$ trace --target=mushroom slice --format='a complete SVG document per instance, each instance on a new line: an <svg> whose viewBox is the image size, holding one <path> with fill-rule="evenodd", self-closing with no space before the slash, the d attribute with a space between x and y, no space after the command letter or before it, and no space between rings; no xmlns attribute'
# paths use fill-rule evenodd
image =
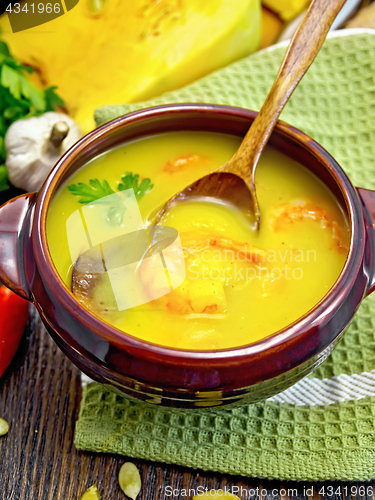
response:
<svg viewBox="0 0 375 500"><path fill-rule="evenodd" d="M108 316L149 302L167 293L181 284L185 276L185 267L182 248L179 242L178 234L175 229L167 227L154 228L150 226L147 231L143 229L115 237L91 248L80 255L74 264L72 278L72 291L79 302L91 311L104 319L109 319ZM150 297L150 284L155 278L157 285ZM140 272L146 267L149 273ZM151 260L154 266L146 266Z"/></svg>
<svg viewBox="0 0 375 500"><path fill-rule="evenodd" d="M72 276L72 292L80 303L92 312L100 316L106 315L110 313L118 312L118 309L110 281L99 246L97 246L80 255L74 265Z"/></svg>

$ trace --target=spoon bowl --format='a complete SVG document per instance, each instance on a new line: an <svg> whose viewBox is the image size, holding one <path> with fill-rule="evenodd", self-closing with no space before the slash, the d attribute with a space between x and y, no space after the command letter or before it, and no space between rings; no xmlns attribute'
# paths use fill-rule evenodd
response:
<svg viewBox="0 0 375 500"><path fill-rule="evenodd" d="M240 209L250 224L252 229L256 230L259 225L260 213L255 191L250 196L248 195L253 186L249 186L243 178L233 173L224 171L217 170L201 178L189 185L183 190L172 197L157 214L154 220L154 224L158 224L164 215L174 204L192 197L214 197L233 205Z"/></svg>

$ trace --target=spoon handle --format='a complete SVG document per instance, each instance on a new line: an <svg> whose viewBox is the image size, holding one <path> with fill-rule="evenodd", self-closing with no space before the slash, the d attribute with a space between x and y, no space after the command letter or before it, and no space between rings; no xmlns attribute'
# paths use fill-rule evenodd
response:
<svg viewBox="0 0 375 500"><path fill-rule="evenodd" d="M234 173L241 176L252 190L255 194L254 183L255 170L260 156L270 136L280 114L290 96L318 53L335 18L344 4L346 0L314 0L295 33L291 41L273 85L264 103L236 153L222 168L223 171Z"/></svg>

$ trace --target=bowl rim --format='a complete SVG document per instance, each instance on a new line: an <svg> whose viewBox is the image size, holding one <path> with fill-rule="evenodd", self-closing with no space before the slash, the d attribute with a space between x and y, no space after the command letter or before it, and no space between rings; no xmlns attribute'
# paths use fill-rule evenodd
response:
<svg viewBox="0 0 375 500"><path fill-rule="evenodd" d="M345 200L351 231L349 251L343 268L336 282L320 301L304 315L286 327L262 339L250 344L217 350L207 350L203 351L174 348L165 346L140 339L114 327L102 320L79 303L61 278L54 264L49 250L46 231L46 224L48 207L66 169L94 141L109 135L131 123L178 113L208 113L230 117L253 120L257 112L242 108L223 105L192 103L183 103L158 106L138 110L114 119L102 125L83 137L60 158L46 180L37 196L33 224L33 250L39 273L48 286L59 299L60 304L81 323L99 337L123 349L142 351L145 356L184 360L188 363L206 361L235 360L279 347L286 342L294 340L304 331L313 327L322 320L322 312L337 309L347 294L348 289L359 272L364 258L365 236L364 222L358 194L345 173L334 158L314 140L302 131L280 120L276 123L275 132L288 137L326 160L325 168L330 171Z"/></svg>

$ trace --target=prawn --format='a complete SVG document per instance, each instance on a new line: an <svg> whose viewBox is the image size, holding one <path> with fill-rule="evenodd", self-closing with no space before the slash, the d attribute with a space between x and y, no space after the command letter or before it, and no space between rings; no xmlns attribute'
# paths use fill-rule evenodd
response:
<svg viewBox="0 0 375 500"><path fill-rule="evenodd" d="M257 246L250 244L237 241L219 234L207 236L203 234L199 236L196 231L187 231L180 234L181 240L185 256L192 254L201 252L207 249L224 251L224 256L230 251L232 256L242 262L250 262L255 263L264 262L266 259L267 251Z"/></svg>
<svg viewBox="0 0 375 500"><path fill-rule="evenodd" d="M195 167L199 165L206 164L210 161L207 157L202 156L194 154L184 155L180 156L173 160L168 161L164 166L163 171L168 173L173 174L180 171L190 167Z"/></svg>
<svg viewBox="0 0 375 500"><path fill-rule="evenodd" d="M204 278L194 279L186 278L181 285L151 301L157 307L163 307L174 313L188 315L198 314L209 315L224 314L227 308L227 302L223 280L219 279L208 279ZM236 259L244 263L256 264L264 260L267 253L259 247L251 246L220 235L209 236L202 234L201 236L195 232L180 232L183 254L185 261L193 256L201 255L206 250L218 249L224 252L224 258L228 256L226 252L230 252L231 260ZM160 293L161 276L152 272L155 264L154 259L147 259L141 266L142 278L150 294L150 299L154 292ZM181 274L181 252L172 247L162 252L168 265L169 274L174 268Z"/></svg>
<svg viewBox="0 0 375 500"><path fill-rule="evenodd" d="M331 230L332 238L336 245L339 253L346 253L348 249L347 245L344 241L340 227L337 221L329 217L326 211L322 208L309 203L302 202L299 204L286 204L275 210L276 217L270 221L270 223L276 233L281 230L287 225L302 221L308 219L319 222L321 228Z"/></svg>

